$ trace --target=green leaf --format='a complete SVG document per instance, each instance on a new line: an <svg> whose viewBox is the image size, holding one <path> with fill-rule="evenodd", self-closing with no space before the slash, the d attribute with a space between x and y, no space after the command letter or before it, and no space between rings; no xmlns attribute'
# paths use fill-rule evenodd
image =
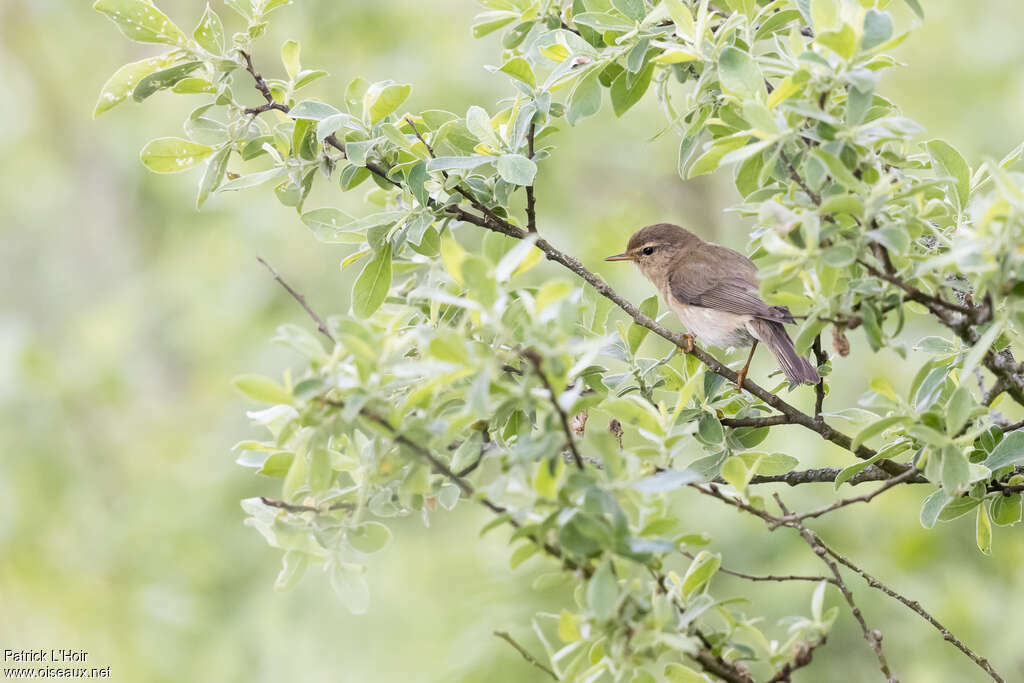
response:
<svg viewBox="0 0 1024 683"><path fill-rule="evenodd" d="M998 320L991 324L966 355L962 364L960 372L962 377L966 377L970 375L998 339L1002 329L1002 321Z"/></svg>
<svg viewBox="0 0 1024 683"><path fill-rule="evenodd" d="M573 126L582 119L594 115L601 109L602 91L599 79L599 70L593 69L579 80L569 96L566 118L569 124Z"/></svg>
<svg viewBox="0 0 1024 683"><path fill-rule="evenodd" d="M860 472L868 467L878 460L886 456L885 448L867 460L861 461L847 467L840 471L835 480L835 488L838 489L844 483Z"/></svg>
<svg viewBox="0 0 1024 683"><path fill-rule="evenodd" d="M991 505L991 516L994 523L1000 526L1005 526L1017 523L1021 520L1022 514L1022 497L1020 492L1009 496L998 495L993 498Z"/></svg>
<svg viewBox="0 0 1024 683"><path fill-rule="evenodd" d="M705 683L709 680L703 675L690 668L678 663L670 663L665 666L664 673L665 679L670 683Z"/></svg>
<svg viewBox="0 0 1024 683"><path fill-rule="evenodd" d="M687 174L688 179L711 172L717 169L723 157L730 152L745 146L747 139L740 137L734 137L717 141L691 165Z"/></svg>
<svg viewBox="0 0 1024 683"><path fill-rule="evenodd" d="M230 145L225 145L208 161L206 170L200 182L199 190L197 198L197 208L200 208L212 192L215 191L220 184L225 174L231 151Z"/></svg>
<svg viewBox="0 0 1024 683"><path fill-rule="evenodd" d="M931 529L935 524L944 507L952 500L945 490L939 488L932 492L923 502L920 514L920 524L926 529Z"/></svg>
<svg viewBox="0 0 1024 683"><path fill-rule="evenodd" d="M1024 431L1014 431L1007 435L981 464L994 471L1003 467L1024 463Z"/></svg>
<svg viewBox="0 0 1024 683"><path fill-rule="evenodd" d="M125 36L137 42L160 43L178 46L184 45L188 42L187 38L177 26L148 0L96 0L92 8L106 15L114 22Z"/></svg>
<svg viewBox="0 0 1024 683"><path fill-rule="evenodd" d="M284 553L282 560L282 567L274 583L274 590L278 592L283 592L292 588L302 577L305 573L310 563L310 554L296 550L289 550Z"/></svg>
<svg viewBox="0 0 1024 683"><path fill-rule="evenodd" d="M508 75L532 88L536 88L536 79L532 68L529 63L521 57L513 57L500 67L499 71Z"/></svg>
<svg viewBox="0 0 1024 683"><path fill-rule="evenodd" d="M502 179L513 185L528 186L532 185L537 171L537 166L533 161L520 154L506 154L499 157L496 164L497 170Z"/></svg>
<svg viewBox="0 0 1024 683"><path fill-rule="evenodd" d="M167 137L153 140L144 147L140 154L141 161L150 170L157 173L174 173L186 170L198 164L214 152L213 148L205 145L201 145L181 138Z"/></svg>
<svg viewBox="0 0 1024 683"><path fill-rule="evenodd" d="M332 562L330 572L330 581L333 591L347 609L354 614L362 614L367 611L369 603L369 591L364 575L364 568L358 565L341 562Z"/></svg>
<svg viewBox="0 0 1024 683"><path fill-rule="evenodd" d="M796 457L780 453L765 454L749 452L737 454L744 462L748 468L755 468L754 473L767 476L781 475L791 471L800 463Z"/></svg>
<svg viewBox="0 0 1024 683"><path fill-rule="evenodd" d="M291 394L275 382L263 376L249 374L236 377L233 381L234 385L249 398L256 401L275 404L289 404L293 401Z"/></svg>
<svg viewBox="0 0 1024 683"><path fill-rule="evenodd" d="M854 54L856 47L856 36L851 26L846 23L838 30L821 32L816 36L815 41L819 44L827 47L845 60L849 60Z"/></svg>
<svg viewBox="0 0 1024 683"><path fill-rule="evenodd" d="M954 435L958 433L970 417L977 404L970 390L965 386L961 384L952 394L947 405L947 415L946 419L947 433Z"/></svg>
<svg viewBox="0 0 1024 683"><path fill-rule="evenodd" d="M612 0L612 5L621 13L635 22L642 21L646 15L644 0Z"/></svg>
<svg viewBox="0 0 1024 683"><path fill-rule="evenodd" d="M976 529L976 542L979 549L983 553L987 555L991 555L992 545L992 528L986 505L982 504L978 506Z"/></svg>
<svg viewBox="0 0 1024 683"><path fill-rule="evenodd" d="M194 61L175 66L155 72L141 79L132 93L133 99L137 102L141 102L158 91L171 87L185 78L203 64L204 62Z"/></svg>
<svg viewBox="0 0 1024 683"><path fill-rule="evenodd" d="M392 537L392 533L386 525L373 521L367 521L348 531L345 538L353 548L362 553L367 554L378 552L388 545Z"/></svg>
<svg viewBox="0 0 1024 683"><path fill-rule="evenodd" d="M629 327L627 334L627 341L631 354L635 354L643 341L649 333L649 329L633 322ZM656 295L644 300L639 307L640 312L652 319L657 318L658 306L658 299Z"/></svg>
<svg viewBox="0 0 1024 683"><path fill-rule="evenodd" d="M510 569L515 569L526 560L538 553L538 548L533 542L528 542L521 545L514 551L509 560L509 565Z"/></svg>
<svg viewBox="0 0 1024 683"><path fill-rule="evenodd" d="M719 59L719 78L724 91L743 97L756 97L764 89L764 80L761 72L754 60L749 54L735 47L728 47L721 52Z"/></svg>
<svg viewBox="0 0 1024 683"><path fill-rule="evenodd" d="M198 45L205 50L215 55L221 55L224 50L224 30L221 20L215 11L207 4L205 11L199 23L193 31L193 37Z"/></svg>
<svg viewBox="0 0 1024 683"><path fill-rule="evenodd" d="M924 20L924 12L921 6L917 0L905 0L905 2L917 16L919 20Z"/></svg>
<svg viewBox="0 0 1024 683"><path fill-rule="evenodd" d="M695 22L692 13L685 3L681 0L663 0L663 4L667 8L669 15L676 27L676 35L682 38L694 36L696 29Z"/></svg>
<svg viewBox="0 0 1024 683"><path fill-rule="evenodd" d="M881 433L890 427L899 424L906 424L909 420L908 416L898 415L893 415L878 420L862 428L854 437L851 444L851 450L856 450L859 446L872 437Z"/></svg>
<svg viewBox="0 0 1024 683"><path fill-rule="evenodd" d="M380 306L386 297L390 288L391 280L391 244L385 244L383 248L376 252L373 259L366 263L355 283L352 298L352 308L355 315L360 318L366 318L373 314Z"/></svg>
<svg viewBox="0 0 1024 683"><path fill-rule="evenodd" d="M411 92L411 85L395 83L394 81L384 81L371 84L365 94L363 100L364 111L368 114L371 126L375 124L387 116L395 112L405 101Z"/></svg>
<svg viewBox="0 0 1024 683"><path fill-rule="evenodd" d="M870 9L866 14L864 18L861 46L864 51L868 51L886 42L892 37L893 29L893 22L891 16L886 12Z"/></svg>
<svg viewBox="0 0 1024 683"><path fill-rule="evenodd" d="M618 587L616 579L613 573L610 561L605 561L600 565L588 582L586 592L588 606L598 621L607 621L615 616L618 599Z"/></svg>
<svg viewBox="0 0 1024 683"><path fill-rule="evenodd" d="M640 100L650 85L655 64L649 63L639 74L634 75L624 71L612 84L610 92L614 112L616 116L620 117Z"/></svg>
<svg viewBox="0 0 1024 683"><path fill-rule="evenodd" d="M94 118L111 109L125 100L131 94L142 79L171 63L171 57L165 56L149 58L123 65L109 78L102 88L93 113Z"/></svg>
<svg viewBox="0 0 1024 683"><path fill-rule="evenodd" d="M496 157L484 155L474 155L472 156L443 156L430 159L427 163L427 171L471 170L485 163L496 162Z"/></svg>
<svg viewBox="0 0 1024 683"><path fill-rule="evenodd" d="M927 142L926 146L932 158L934 168L939 173L953 178L959 209L965 207L969 197L970 187L970 168L959 152L948 143L940 139L934 139Z"/></svg>
<svg viewBox="0 0 1024 683"><path fill-rule="evenodd" d="M708 584L710 580L720 567L721 561L719 556L702 550L692 561L682 581L681 590L684 597L690 595Z"/></svg>
<svg viewBox="0 0 1024 683"><path fill-rule="evenodd" d="M965 454L958 448L950 446L943 448L941 455L941 482L944 489L950 494L958 493L966 488L970 480L970 473L969 462Z"/></svg>
<svg viewBox="0 0 1024 683"><path fill-rule="evenodd" d="M302 100L295 105L289 112L289 116L294 119L302 119L320 121L336 116L345 116L334 107L328 104L314 100ZM321 139L328 136L324 134Z"/></svg>
<svg viewBox="0 0 1024 683"><path fill-rule="evenodd" d="M731 456L725 460L721 467L721 475L723 479L741 494L745 491L752 473L748 469L744 460L737 456Z"/></svg>
<svg viewBox="0 0 1024 683"><path fill-rule="evenodd" d="M282 44L281 51L281 55L282 63L291 80L295 81L301 69L300 56L300 44L294 40L287 40Z"/></svg>
<svg viewBox="0 0 1024 683"><path fill-rule="evenodd" d="M675 489L693 483L706 481L706 477L697 471L689 469L670 470L653 475L640 480L633 484L632 488L643 493L659 493Z"/></svg>
<svg viewBox="0 0 1024 683"><path fill-rule="evenodd" d="M940 354L948 354L956 351L957 347L953 342L944 338L936 336L925 336L914 346L914 350L919 350L927 353Z"/></svg>

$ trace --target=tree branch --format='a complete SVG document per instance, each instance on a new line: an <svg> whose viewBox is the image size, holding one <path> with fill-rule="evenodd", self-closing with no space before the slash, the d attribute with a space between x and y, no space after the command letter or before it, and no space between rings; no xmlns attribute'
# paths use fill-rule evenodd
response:
<svg viewBox="0 0 1024 683"><path fill-rule="evenodd" d="M266 506L285 510L289 512L297 513L306 512L315 512L319 513L327 511L332 511L341 509L346 510L353 510L357 507L354 503L344 502L339 502L326 506L316 506L310 505L290 504L286 502L265 497L260 497L261 502Z"/></svg>
<svg viewBox="0 0 1024 683"><path fill-rule="evenodd" d="M820 420L825 396L825 383L823 379L815 385L816 399L814 413L815 418ZM829 359L827 353L822 349L820 332L816 337L812 345L812 350L815 357L816 365L820 367L828 362Z"/></svg>
<svg viewBox="0 0 1024 683"><path fill-rule="evenodd" d="M531 349L527 349L521 353L532 365L537 376L541 381L548 393L551 402L560 420L573 459L578 469L583 470L584 464L576 445L572 429L568 418L558 401L558 397L543 370L541 357L537 352Z"/></svg>
<svg viewBox="0 0 1024 683"><path fill-rule="evenodd" d="M934 626L942 635L997 682L1003 683L1003 679L994 669L988 661L966 646L917 602L909 599L893 590L828 546L791 513L776 492L774 497L784 515L780 517L751 506L738 499L731 498L725 495L713 484L706 486L691 484L691 488L762 519L772 531L781 526L792 528L798 531L803 539L828 566L841 585L837 585L847 598L849 591L838 572L837 563L847 567L863 578L871 587L881 591L900 602ZM880 634L868 631L862 615L852 602L852 593L847 601L851 606L866 638L876 652L881 653ZM880 667L884 659L884 655L880 656ZM873 494L881 493L882 488Z"/></svg>
<svg viewBox="0 0 1024 683"><path fill-rule="evenodd" d="M536 203L534 185L532 182L526 189L526 204L527 226L528 232L537 232L536 211ZM535 123L531 121L527 134L528 156L532 162L535 152L534 146L535 132Z"/></svg>
<svg viewBox="0 0 1024 683"><path fill-rule="evenodd" d="M539 661L513 638L508 632L498 631L492 633L499 638L509 643L522 657L526 661L535 667L549 675L553 679L557 681L560 680L554 671L543 664Z"/></svg>
<svg viewBox="0 0 1024 683"><path fill-rule="evenodd" d="M754 582L781 582L798 581L813 582L817 583L823 581L835 584L835 579L831 577L821 576L791 575L752 575L728 569L720 566L718 571L735 577ZM695 554L685 551L680 551L680 554L692 560L696 558Z"/></svg>
<svg viewBox="0 0 1024 683"><path fill-rule="evenodd" d="M302 307L309 315L317 325L318 330L331 341L334 346L337 342L322 319L309 307L304 297L283 280L272 266L261 257L257 256L257 260L268 269L273 277Z"/></svg>
<svg viewBox="0 0 1024 683"><path fill-rule="evenodd" d="M826 552L840 564L845 566L865 580L869 586L882 592L901 603L920 616L940 632L945 640L951 643L988 674L995 682L1004 683L1004 679L996 671L988 661L969 648L950 631L922 607L918 601L909 599L887 586L871 575L831 548L826 547Z"/></svg>
<svg viewBox="0 0 1024 683"><path fill-rule="evenodd" d="M635 306L610 287L606 282L583 266L579 260L559 250L542 237L534 243L545 255L547 259L556 262L574 273L619 307L637 323L674 344L678 348L688 348L683 333L674 333L644 314ZM761 400L790 418L792 424L799 424L862 459L869 459L875 455L875 451L862 445L854 451L850 437L826 424L823 419L806 414L774 394L759 386L749 378L745 378L742 387ZM528 236L529 232L497 216L468 192L459 191L483 216L474 214L456 205L446 206L444 210L465 222L518 239ZM694 347L691 353L712 371L735 383L739 377L735 372L698 347ZM907 466L883 458L875 464L892 476L905 472ZM389 177L387 170L367 160L365 168L401 189L402 184ZM344 153L344 145L332 135L324 140ZM436 209L436 201L431 203Z"/></svg>
<svg viewBox="0 0 1024 683"><path fill-rule="evenodd" d="M846 584L835 561L828 556L828 549L818 536L797 520L787 525L797 530L802 538L811 548L814 552L829 568L836 580L836 584L850 608L853 615L861 628L863 636L875 653L880 669L890 683L897 683L898 679L893 675L890 669L882 647L882 635L880 631L869 628L859 608L854 600L852 592ZM774 497L785 517L791 516L777 492Z"/></svg>
<svg viewBox="0 0 1024 683"><path fill-rule="evenodd" d="M860 502L869 502L882 493L900 484L910 481L916 473L916 468L912 468L899 475L887 479L883 485L868 493L850 498L841 499L829 505L794 516L791 520L799 523L806 519L818 517L849 505ZM784 518L784 520L790 521L790 518Z"/></svg>
<svg viewBox="0 0 1024 683"><path fill-rule="evenodd" d="M788 424L793 424L793 419L787 415L770 415L772 416L757 417L723 418L718 421L724 426L732 428L753 427L764 427Z"/></svg>

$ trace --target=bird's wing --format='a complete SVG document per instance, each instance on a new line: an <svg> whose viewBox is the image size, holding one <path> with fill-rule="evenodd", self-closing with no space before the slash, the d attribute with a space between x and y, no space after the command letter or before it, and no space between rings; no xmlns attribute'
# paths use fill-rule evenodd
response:
<svg viewBox="0 0 1024 683"><path fill-rule="evenodd" d="M671 293L680 303L741 315L749 315L763 319L781 322L792 322L793 318L788 311L768 305L760 298L756 277L756 269L747 257L729 249L720 247L709 253L701 254L687 254L672 271L669 280Z"/></svg>

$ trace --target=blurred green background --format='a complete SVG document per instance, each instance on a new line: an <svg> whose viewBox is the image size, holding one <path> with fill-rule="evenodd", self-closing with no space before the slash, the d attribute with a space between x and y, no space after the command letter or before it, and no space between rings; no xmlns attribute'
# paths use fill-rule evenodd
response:
<svg viewBox="0 0 1024 683"><path fill-rule="evenodd" d="M538 557L510 572L502 534L477 538L483 515L464 505L425 528L412 518L399 525L394 544L370 562L371 613L355 618L341 607L316 569L290 594L272 592L280 555L242 522L239 498L273 493L278 485L234 464L230 445L252 435L230 379L241 372L279 373L299 361L268 341L276 324L307 321L254 260L262 254L324 313L345 310L351 274L338 272L345 249L317 244L295 215L264 191L216 196L199 214L192 208L199 171L165 178L146 173L137 152L149 138L177 134L191 104L185 96L158 95L141 107L127 103L94 122L90 115L100 86L119 65L155 51L127 41L84 1L6 0L0 4L0 66L5 94L1 109L0 258L0 648L86 648L91 666L111 666L116 681L535 681L540 676L490 632L507 629L539 652L526 624L535 610L558 610L558 596L533 593L531 579L550 566ZM619 121L606 113L557 138L558 153L541 171L538 193L542 230L639 300L651 293L635 273L601 264L598 257L618 251L633 228L660 220L680 221L706 236L742 249L745 226L723 210L737 199L726 175L684 183L675 175L675 136L649 140L664 124L652 98ZM816 526L826 539L923 604L1013 680L1024 680L1021 574L1024 546L1019 528L998 529L991 559L974 549L973 515L925 532L916 520L923 489L902 487L865 508L852 506ZM477 6L469 0L347 2L304 0L279 12L257 58L264 73L278 70L277 47L285 38L301 38L304 65L331 71L314 93L330 100L352 76L413 82L412 109L490 105L507 91L479 65L498 60L497 39L472 40L469 27ZM1018 39L1024 5L1006 0L924 2L929 21L897 51L904 63L881 87L934 135L956 143L971 163L1003 154L1024 138L1024 43ZM975 681L983 675L919 618L861 584L854 584L870 624L882 628L890 661L905 681ZM757 572L821 572L804 545L783 530L769 537L760 522L692 497L683 497L678 514L715 530L714 546L731 568ZM845 608L828 645L798 680L878 680L872 657ZM874 375L889 375L898 387L917 367L890 352L872 355L859 331L852 336L854 354L838 361L833 406L852 404ZM810 586L756 584L753 610L779 615L808 612ZM813 467L841 461L799 429L782 427L771 443ZM203 11L201 1L163 0L160 4L182 27L191 27ZM307 205L358 206L358 199L320 190ZM824 485L787 494L804 506L833 495ZM718 577L719 592L728 594L733 578ZM763 357L754 377L770 369Z"/></svg>

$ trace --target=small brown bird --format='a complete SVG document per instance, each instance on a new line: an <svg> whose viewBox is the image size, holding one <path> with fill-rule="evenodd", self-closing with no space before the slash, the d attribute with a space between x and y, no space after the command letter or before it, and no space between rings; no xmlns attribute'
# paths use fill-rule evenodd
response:
<svg viewBox="0 0 1024 683"><path fill-rule="evenodd" d="M693 336L703 343L724 348L752 345L747 362L738 373L737 386L742 385L758 343L763 342L770 348L790 382L818 384L820 376L809 361L797 354L783 324L796 322L786 306L770 306L760 298L755 265L745 256L729 248L708 242L679 226L662 223L645 227L633 234L624 253L608 257L605 261L632 261L655 286L665 302L687 329L688 351L692 351Z"/></svg>

